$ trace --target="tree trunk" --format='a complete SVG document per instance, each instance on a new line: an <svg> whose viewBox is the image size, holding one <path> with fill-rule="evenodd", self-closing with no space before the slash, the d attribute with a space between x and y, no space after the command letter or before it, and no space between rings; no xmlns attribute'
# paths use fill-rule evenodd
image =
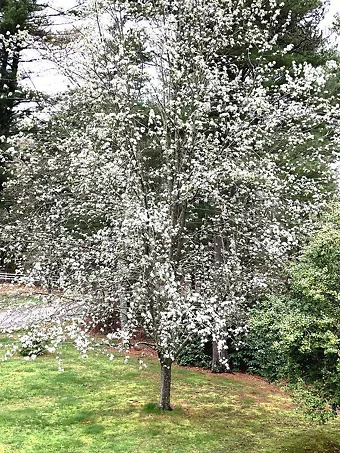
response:
<svg viewBox="0 0 340 453"><path fill-rule="evenodd" d="M125 298L124 295L120 295L119 298L119 309L120 325L121 329L124 329L126 326L128 320L127 315L127 303Z"/></svg>
<svg viewBox="0 0 340 453"><path fill-rule="evenodd" d="M225 361L228 356L226 347L221 349L223 350L218 350L218 346L217 341L212 341L212 362L211 371L214 373L222 373L230 371L225 365ZM223 248L224 250L223 237L216 234L214 238L214 256L215 268L218 270L223 263Z"/></svg>
<svg viewBox="0 0 340 453"><path fill-rule="evenodd" d="M224 361L228 356L227 351L224 347L220 352L218 349L217 342L213 340L212 345L212 365L211 369L212 373L221 373L228 372L229 370L224 363Z"/></svg>
<svg viewBox="0 0 340 453"><path fill-rule="evenodd" d="M172 360L167 358L168 359L160 359L161 367L161 382L160 403L159 405L162 410L172 411L170 404L171 378L171 372Z"/></svg>

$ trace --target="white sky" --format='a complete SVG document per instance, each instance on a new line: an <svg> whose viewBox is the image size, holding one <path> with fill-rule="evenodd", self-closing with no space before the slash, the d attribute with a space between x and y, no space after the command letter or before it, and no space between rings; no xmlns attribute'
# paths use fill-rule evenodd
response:
<svg viewBox="0 0 340 453"><path fill-rule="evenodd" d="M340 13L340 4L339 0L330 0L330 5L328 9L328 15L327 19L330 23L332 19L337 13Z"/></svg>
<svg viewBox="0 0 340 453"><path fill-rule="evenodd" d="M322 24L322 29L326 29L331 25L333 21L335 16L338 14L340 15L340 1L338 0L330 0L330 3L325 19Z"/></svg>
<svg viewBox="0 0 340 453"><path fill-rule="evenodd" d="M32 50L26 52L23 58L23 62L21 69L25 78L24 83L27 87L52 94L65 90L70 83L67 79L60 74L55 64L46 60L43 60L38 52ZM52 14L58 11L68 10L77 5L78 1L76 0L52 0L48 2L55 10L51 9L50 11ZM56 29L64 29L70 26L62 15L60 18L54 18L55 25ZM38 3L46 3L41 1Z"/></svg>
<svg viewBox="0 0 340 453"><path fill-rule="evenodd" d="M24 75L28 76L24 82L26 86L52 94L62 91L71 83L59 73L55 65L47 61L42 61L39 57L36 52L33 51L24 56L26 60L33 60L32 62L23 64L22 68ZM333 19L336 14L340 14L340 0L330 0L330 3L326 17L322 25L322 29L326 30L332 23ZM52 0L51 4L54 8L63 10L71 8L77 4L77 0ZM66 26L58 25L57 24L58 28ZM63 23L63 19L61 17L61 23ZM60 19L56 22L60 24Z"/></svg>

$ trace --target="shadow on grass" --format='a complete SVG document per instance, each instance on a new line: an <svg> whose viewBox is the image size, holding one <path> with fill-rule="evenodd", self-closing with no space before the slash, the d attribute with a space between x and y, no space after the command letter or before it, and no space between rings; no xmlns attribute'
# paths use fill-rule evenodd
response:
<svg viewBox="0 0 340 453"><path fill-rule="evenodd" d="M97 424L91 424L93 425L86 426L84 429L84 434L91 435L95 435L103 433L105 430L104 426Z"/></svg>
<svg viewBox="0 0 340 453"><path fill-rule="evenodd" d="M159 408L158 404L151 402L143 406L141 410L141 413L150 414L169 415L174 416L178 415L182 415L184 412L183 408L179 407L177 407L170 411L166 411Z"/></svg>
<svg viewBox="0 0 340 453"><path fill-rule="evenodd" d="M340 453L340 444L332 442L327 435L319 435L314 438L312 438L306 434L298 437L289 443L287 442L285 447L279 450L278 453L284 452L287 453Z"/></svg>

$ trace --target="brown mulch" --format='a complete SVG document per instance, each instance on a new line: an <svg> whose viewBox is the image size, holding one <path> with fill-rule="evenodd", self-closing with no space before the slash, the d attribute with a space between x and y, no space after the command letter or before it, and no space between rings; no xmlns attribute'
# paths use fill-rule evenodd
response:
<svg viewBox="0 0 340 453"><path fill-rule="evenodd" d="M27 286L10 283L0 283L0 294L12 296L18 296L22 295L29 296L41 294L47 294L47 291L46 291L39 287L34 286L30 287Z"/></svg>
<svg viewBox="0 0 340 453"><path fill-rule="evenodd" d="M158 359L158 356L156 351L152 348L148 346L144 345L139 345L129 349L129 353L134 356L147 358Z"/></svg>
<svg viewBox="0 0 340 453"><path fill-rule="evenodd" d="M257 402L268 403L268 398L275 397L282 398L280 405L282 408L291 409L296 407L289 399L286 393L275 383L269 382L263 377L240 372L218 373L213 373L208 369L197 367L186 367L186 369L200 372L209 376L214 376L217 378L237 381L246 384L249 389L249 385L254 388L254 393L250 394L240 394L240 396L254 398Z"/></svg>
<svg viewBox="0 0 340 453"><path fill-rule="evenodd" d="M280 403L276 400L276 404L279 404L281 408L290 409L297 407L287 398L287 395L277 384L268 382L266 379L260 376L237 372L213 374L209 369L198 367L182 366L182 368L202 373L208 376L214 376L217 378L238 381L254 388L254 393L248 394L240 394L241 397L251 397L258 402L263 403L269 403L272 397L281 399ZM148 346L143 344L141 344L136 347L130 348L129 353L134 357L157 359L157 352Z"/></svg>

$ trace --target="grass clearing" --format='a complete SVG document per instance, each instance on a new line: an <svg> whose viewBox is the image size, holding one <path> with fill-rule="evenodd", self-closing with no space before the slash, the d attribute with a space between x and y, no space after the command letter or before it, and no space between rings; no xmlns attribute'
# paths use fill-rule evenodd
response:
<svg viewBox="0 0 340 453"><path fill-rule="evenodd" d="M9 283L0 283L0 309L5 309L11 307L16 307L36 305L43 302L41 290L36 289Z"/></svg>
<svg viewBox="0 0 340 453"><path fill-rule="evenodd" d="M124 364L120 357L110 361L104 356L91 356L87 359L81 359L79 353L69 347L64 348L64 373L58 372L56 360L53 356L43 356L34 361L25 361L22 357L0 363L0 453L28 453L71 452L78 453L131 452L148 453L169 452L250 453L254 452L279 453L334 453L340 450L340 422L336 421L321 427L307 421L293 407L290 400L274 386L254 377L242 375L215 375L205 372L174 366L172 396L173 412L163 413L156 407L159 388L159 369L157 361L151 359L147 360L147 369L139 372L137 357L132 357L130 364Z"/></svg>
<svg viewBox="0 0 340 453"><path fill-rule="evenodd" d="M41 299L35 296L33 296L29 297L24 295L1 295L0 293L0 309L7 309L5 308L27 305L27 306L34 305L41 303Z"/></svg>

